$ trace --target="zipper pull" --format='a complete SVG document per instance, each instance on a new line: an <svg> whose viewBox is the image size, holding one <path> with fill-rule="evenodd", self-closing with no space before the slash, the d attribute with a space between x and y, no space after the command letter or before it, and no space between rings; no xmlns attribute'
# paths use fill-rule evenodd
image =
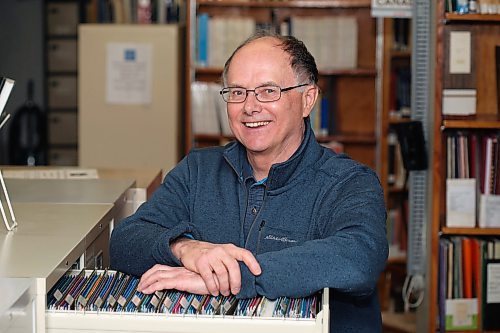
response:
<svg viewBox="0 0 500 333"><path fill-rule="evenodd" d="M262 230L266 223L266 221L264 220L262 220L259 226L259 232Z"/></svg>

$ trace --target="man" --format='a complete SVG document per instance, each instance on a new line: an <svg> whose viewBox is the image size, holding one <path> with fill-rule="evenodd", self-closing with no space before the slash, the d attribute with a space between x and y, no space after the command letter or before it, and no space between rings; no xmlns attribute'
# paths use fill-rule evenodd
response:
<svg viewBox="0 0 500 333"><path fill-rule="evenodd" d="M273 298L280 296L303 297L327 287L331 288L331 332L375 332L381 330L380 311L375 289L377 279L384 266L387 255L383 194L377 177L370 169L319 145L310 127L308 117L318 96L318 73L314 59L301 42L292 37L257 34L240 46L227 61L223 75L224 85L221 94L227 104L229 123L237 141L224 146L191 151L165 178L164 182L151 199L134 214L116 227L111 238L111 259L113 268L142 277L138 289L146 293L172 288L199 294L235 294L241 298L249 298L258 294Z"/></svg>

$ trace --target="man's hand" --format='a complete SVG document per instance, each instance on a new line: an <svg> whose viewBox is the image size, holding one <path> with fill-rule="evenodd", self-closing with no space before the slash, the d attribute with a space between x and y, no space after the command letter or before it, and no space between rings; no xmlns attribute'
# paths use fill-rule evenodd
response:
<svg viewBox="0 0 500 333"><path fill-rule="evenodd" d="M203 280L200 275L183 267L173 267L157 264L143 274L138 285L137 290L145 294L150 294L158 290L171 289L197 294L210 294Z"/></svg>
<svg viewBox="0 0 500 333"><path fill-rule="evenodd" d="M215 244L184 238L182 238L171 244L171 248L173 253L182 263L184 267L191 271L198 273L203 279L210 294L215 295L221 294L226 296L231 293L237 295L241 289L241 274L239 265L239 261L244 263L254 275L261 275L261 269L259 264L256 259L250 251L236 246L232 244Z"/></svg>

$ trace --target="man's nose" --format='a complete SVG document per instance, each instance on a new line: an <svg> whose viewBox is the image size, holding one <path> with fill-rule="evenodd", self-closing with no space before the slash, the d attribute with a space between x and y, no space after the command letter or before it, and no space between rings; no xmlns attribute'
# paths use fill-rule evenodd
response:
<svg viewBox="0 0 500 333"><path fill-rule="evenodd" d="M255 91L247 91L246 94L247 94L246 99L244 103L244 110L247 114L251 114L255 112L260 112L261 110L261 105L257 98Z"/></svg>

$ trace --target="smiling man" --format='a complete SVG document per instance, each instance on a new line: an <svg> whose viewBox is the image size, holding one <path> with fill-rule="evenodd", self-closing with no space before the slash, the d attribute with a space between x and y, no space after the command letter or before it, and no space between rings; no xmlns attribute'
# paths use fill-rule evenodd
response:
<svg viewBox="0 0 500 333"><path fill-rule="evenodd" d="M119 224L113 232L111 242L111 267L141 277L139 290L148 293L163 289L175 289L201 294L234 294L241 298L250 298L258 294L271 298L281 296L304 297L324 288L331 288L331 332L381 332L380 312L375 288L378 277L384 266L387 255L383 194L378 179L372 170L319 145L311 129L308 117L318 97L318 73L314 59L301 42L294 38L259 33L242 44L226 62L223 75L224 86L220 95L227 103L228 120L237 141L224 146L191 151L165 178L164 182L151 199L140 207L136 213Z"/></svg>

